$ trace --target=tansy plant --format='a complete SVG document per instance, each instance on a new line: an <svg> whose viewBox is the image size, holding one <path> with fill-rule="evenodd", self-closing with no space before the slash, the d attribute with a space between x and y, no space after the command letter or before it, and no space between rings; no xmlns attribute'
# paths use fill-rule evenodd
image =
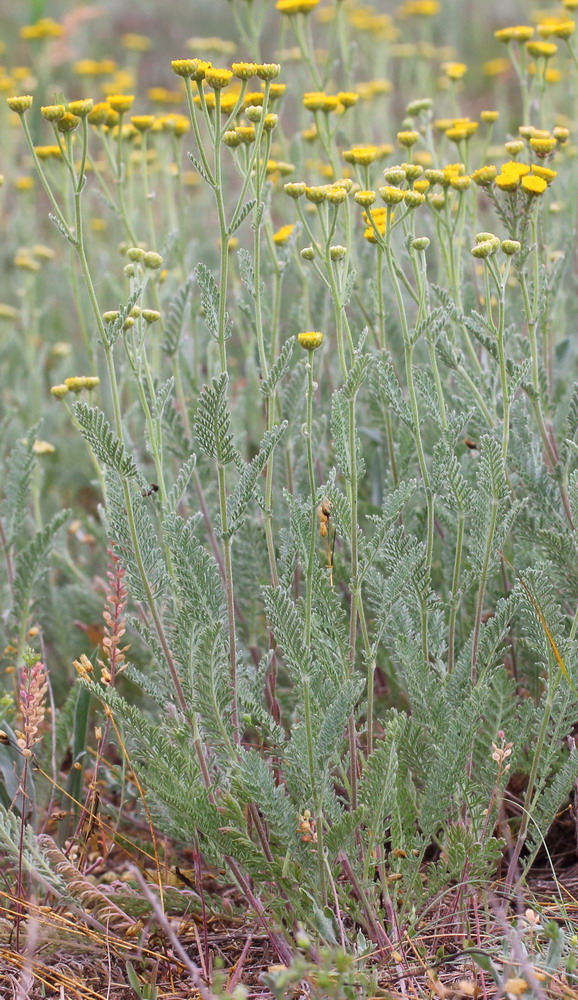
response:
<svg viewBox="0 0 578 1000"><path fill-rule="evenodd" d="M1 536L4 558L6 697L0 749L0 847L11 860L20 924L35 877L49 898L90 891L81 879L91 866L82 831L106 800L101 840L121 844L124 802L141 814L156 872L132 937L166 929L163 864L192 847L199 890L202 864L211 864L266 936L272 963L267 985L279 997L316 965L324 983L339 981L409 983L431 956L412 940L437 906L454 915L460 942L508 997L533 988L527 952L511 945L504 968L483 961L484 928L495 918L488 892L501 870L519 895L536 859L555 852L547 832L564 811L578 775L573 733L578 707L577 388L573 283L577 74L572 1L558 19L487 28L493 75L510 59L520 92L487 84L445 44L451 4L408 0L388 14L350 4L279 0L274 7L231 1L240 40L195 39L161 67L173 87L144 89L137 66L154 58L155 40L128 35L129 68L85 58L51 84L33 63L22 94L12 87L3 112L9 141L8 184L20 179L3 208L15 232L0 317L6 336L7 438ZM34 838L44 804L67 811L65 856L48 837ZM28 27L22 41L51 45L58 27L47 20ZM135 925L135 891L114 903L119 928ZM552 934L568 984L574 982L566 938ZM50 679L55 714L51 750L44 705ZM17 735L15 704L34 715ZM555 90L555 67L567 82L567 101ZM217 899L202 897L203 928ZM206 937L200 979L211 978ZM554 972L539 947L535 964Z"/></svg>

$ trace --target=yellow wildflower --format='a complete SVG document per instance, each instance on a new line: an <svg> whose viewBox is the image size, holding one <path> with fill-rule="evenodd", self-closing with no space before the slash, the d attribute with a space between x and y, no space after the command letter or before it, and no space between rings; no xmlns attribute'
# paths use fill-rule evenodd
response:
<svg viewBox="0 0 578 1000"><path fill-rule="evenodd" d="M549 184L555 179L557 175L557 171L538 165L532 165L531 170L532 174L536 175L546 181L547 184Z"/></svg>
<svg viewBox="0 0 578 1000"><path fill-rule="evenodd" d="M122 35L120 39L122 45L125 48L132 51L143 52L150 51L152 44L150 37L135 33L129 32Z"/></svg>
<svg viewBox="0 0 578 1000"><path fill-rule="evenodd" d="M320 0L277 0L275 7L282 14L287 15L300 14L298 13L306 14L310 13L319 4Z"/></svg>
<svg viewBox="0 0 578 1000"><path fill-rule="evenodd" d="M529 173L531 168L528 164L520 163L516 161L508 161L502 166L501 170L503 174L511 174L520 178Z"/></svg>
<svg viewBox="0 0 578 1000"><path fill-rule="evenodd" d="M486 165L474 171L471 176L473 181L479 186L489 186L495 179L497 175L497 168L493 165Z"/></svg>
<svg viewBox="0 0 578 1000"><path fill-rule="evenodd" d="M55 453L56 449L54 445L49 442L40 439L36 439L33 444L32 449L35 454L40 456L42 455L51 454Z"/></svg>
<svg viewBox="0 0 578 1000"><path fill-rule="evenodd" d="M534 137L530 138L530 145L535 153L540 156L546 156L553 152L557 144L555 138L539 137Z"/></svg>
<svg viewBox="0 0 578 1000"><path fill-rule="evenodd" d="M532 174L522 178L522 188L529 194L533 196L538 196L544 193L548 185L546 180L536 175Z"/></svg>
<svg viewBox="0 0 578 1000"><path fill-rule="evenodd" d="M539 41L535 40L526 42L526 50L532 57L548 59L553 57L557 53L558 49L556 44L552 42Z"/></svg>
<svg viewBox="0 0 578 1000"><path fill-rule="evenodd" d="M419 132L412 130L405 130L397 133L397 140L400 145L406 148L410 148L412 146L419 140L420 136Z"/></svg>
<svg viewBox="0 0 578 1000"><path fill-rule="evenodd" d="M296 336L301 347L308 351L313 351L321 346L323 339L323 333L318 331L313 332L309 331L300 333Z"/></svg>
<svg viewBox="0 0 578 1000"><path fill-rule="evenodd" d="M508 173L499 173L495 179L496 186L501 190L509 192L513 192L518 188L520 181L519 175L510 172Z"/></svg>
<svg viewBox="0 0 578 1000"><path fill-rule="evenodd" d="M527 25L522 26L513 26L500 29L494 32L494 35L498 41L506 43L512 41L525 42L532 38L534 34L534 27Z"/></svg>
<svg viewBox="0 0 578 1000"><path fill-rule="evenodd" d="M32 107L33 101L33 97L30 95L25 95L23 96L16 96L7 98L8 107L14 112L20 115L22 115Z"/></svg>
<svg viewBox="0 0 578 1000"><path fill-rule="evenodd" d="M490 77L494 76L498 76L508 72L512 66L508 58L499 58L499 57L487 61L483 63L483 74Z"/></svg>
<svg viewBox="0 0 578 1000"><path fill-rule="evenodd" d="M221 90L229 86L233 76L232 71L215 67L211 67L206 70L205 75L206 82L215 90Z"/></svg>
<svg viewBox="0 0 578 1000"><path fill-rule="evenodd" d="M131 109L134 99L134 95L113 94L108 96L108 103L110 107L120 115Z"/></svg>
<svg viewBox="0 0 578 1000"><path fill-rule="evenodd" d="M363 165L369 165L376 159L378 151L376 146L369 145L367 146L355 146L350 149L343 152L343 159L349 163Z"/></svg>
<svg viewBox="0 0 578 1000"><path fill-rule="evenodd" d="M283 226L273 234L273 238L274 242L278 245L282 245L287 243L291 236L295 228L293 224L288 224Z"/></svg>
<svg viewBox="0 0 578 1000"><path fill-rule="evenodd" d="M75 116L81 118L87 117L94 107L94 102L90 97L85 99L77 100L68 103L67 108L68 111Z"/></svg>
<svg viewBox="0 0 578 1000"><path fill-rule="evenodd" d="M466 64L452 61L442 63L441 70L449 80L456 81L462 79L466 73L468 68Z"/></svg>

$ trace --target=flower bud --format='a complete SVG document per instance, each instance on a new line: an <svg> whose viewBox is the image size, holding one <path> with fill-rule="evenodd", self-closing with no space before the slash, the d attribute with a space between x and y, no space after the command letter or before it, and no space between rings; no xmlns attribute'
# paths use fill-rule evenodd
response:
<svg viewBox="0 0 578 1000"><path fill-rule="evenodd" d="M235 130L229 130L224 133L222 142L229 148L235 148L242 144L242 139L240 135L239 136Z"/></svg>
<svg viewBox="0 0 578 1000"><path fill-rule="evenodd" d="M413 240L411 244L411 248L417 251L426 251L430 244L430 239L427 237L418 237Z"/></svg>
<svg viewBox="0 0 578 1000"><path fill-rule="evenodd" d="M400 167L391 167L384 170L384 177L388 184L395 185L401 185L406 179L406 172Z"/></svg>
<svg viewBox="0 0 578 1000"><path fill-rule="evenodd" d="M301 347L310 352L315 350L320 347L323 340L323 332L303 332L298 334L297 337L299 343Z"/></svg>
<svg viewBox="0 0 578 1000"><path fill-rule="evenodd" d="M502 250L506 255L511 256L517 253L521 250L521 244L519 241L510 239L502 240L501 247Z"/></svg>
<svg viewBox="0 0 578 1000"><path fill-rule="evenodd" d="M148 309L143 309L141 314L146 323L150 325L160 320L161 316L160 312L156 310Z"/></svg>
<svg viewBox="0 0 578 1000"><path fill-rule="evenodd" d="M385 203L390 205L399 204L404 199L404 192L398 188L393 186L386 186L379 188L379 195Z"/></svg>
<svg viewBox="0 0 578 1000"><path fill-rule="evenodd" d="M163 263L163 259L161 255L153 251L150 251L144 254L143 261L145 267L154 270L160 269Z"/></svg>
<svg viewBox="0 0 578 1000"><path fill-rule="evenodd" d="M495 253L496 249L493 240L487 240L477 244L476 246L471 249L471 253L475 258L482 259L486 258Z"/></svg>
<svg viewBox="0 0 578 1000"><path fill-rule="evenodd" d="M376 192L369 190L363 190L355 193L354 198L356 203L364 207L369 207L375 202L376 198Z"/></svg>
<svg viewBox="0 0 578 1000"><path fill-rule="evenodd" d="M305 260L310 261L314 260L316 255L313 247L304 247L300 252L300 256Z"/></svg>
<svg viewBox="0 0 578 1000"><path fill-rule="evenodd" d="M25 95L23 96L16 96L7 98L8 107L14 112L20 115L22 115L32 107L33 101L33 97L30 95Z"/></svg>
<svg viewBox="0 0 578 1000"><path fill-rule="evenodd" d="M41 114L44 119L52 123L55 123L62 119L66 110L63 104L60 104L41 107Z"/></svg>
<svg viewBox="0 0 578 1000"><path fill-rule="evenodd" d="M400 145L406 148L411 148L420 138L419 132L412 130L405 130L397 133L397 140Z"/></svg>
<svg viewBox="0 0 578 1000"><path fill-rule="evenodd" d="M258 64L256 67L256 74L262 81L272 81L279 75L281 68L279 64L273 63L267 64Z"/></svg>
<svg viewBox="0 0 578 1000"><path fill-rule="evenodd" d="M50 391L53 396L58 399L62 399L69 391L69 387L64 384L60 384L51 387Z"/></svg>
<svg viewBox="0 0 578 1000"><path fill-rule="evenodd" d="M146 252L140 247L131 247L125 251L127 256L132 262L139 262L143 260Z"/></svg>
<svg viewBox="0 0 578 1000"><path fill-rule="evenodd" d="M339 245L335 245L330 247L330 257L332 261L339 261L345 258L347 251L345 246Z"/></svg>
<svg viewBox="0 0 578 1000"><path fill-rule="evenodd" d="M417 191L409 190L404 192L404 200L406 205L410 208L416 208L420 206L424 203L425 198L424 194Z"/></svg>
<svg viewBox="0 0 578 1000"><path fill-rule="evenodd" d="M90 97L86 99L76 100L68 103L67 110L72 114L80 118L85 118L93 110L94 102Z"/></svg>
<svg viewBox="0 0 578 1000"><path fill-rule="evenodd" d="M298 198L305 194L306 190L306 186L305 182L290 182L284 185L284 190L287 195L294 199Z"/></svg>

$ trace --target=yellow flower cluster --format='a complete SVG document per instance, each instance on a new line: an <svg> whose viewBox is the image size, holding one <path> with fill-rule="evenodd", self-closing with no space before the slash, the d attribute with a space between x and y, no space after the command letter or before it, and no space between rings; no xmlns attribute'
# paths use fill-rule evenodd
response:
<svg viewBox="0 0 578 1000"><path fill-rule="evenodd" d="M307 14L314 10L318 5L321 0L277 0L276 5L276 9L282 14L286 15Z"/></svg>
<svg viewBox="0 0 578 1000"><path fill-rule="evenodd" d="M40 18L35 24L22 26L19 33L21 38L27 40L44 40L58 38L64 34L64 27L50 17Z"/></svg>
<svg viewBox="0 0 578 1000"><path fill-rule="evenodd" d="M320 111L328 114L332 112L342 113L346 110L356 105L359 99L359 94L352 92L348 92L342 91L335 95L330 95L320 90L320 92L308 92L303 95L303 104L306 109L315 112Z"/></svg>

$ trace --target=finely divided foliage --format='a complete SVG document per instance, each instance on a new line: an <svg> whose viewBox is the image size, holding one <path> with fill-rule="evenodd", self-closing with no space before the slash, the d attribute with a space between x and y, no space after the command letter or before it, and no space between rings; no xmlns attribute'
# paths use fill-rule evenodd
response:
<svg viewBox="0 0 578 1000"><path fill-rule="evenodd" d="M574 281L576 179L568 128L578 86L572 0L565 13L530 25L498 30L496 44L507 44L520 90L508 112L465 117L481 98L462 87L466 64L443 60L416 27L437 13L449 31L450 0L405 0L395 15L343 2L318 8L318 0L278 0L274 16L261 1L230 0L248 61L221 70L203 57L231 44L214 38L197 58L173 60L183 112L132 116L132 94L48 106L43 62L34 71L46 93L7 100L22 129L10 134L14 164L32 163L39 181L38 242L48 211L69 244L61 249L59 285L69 270L74 321L59 337L60 305L45 275L54 252L42 244L16 251L14 267L24 275L17 306L0 305L0 315L24 341L17 357L32 415L19 403L6 420L0 534L5 564L3 634L7 687L0 694L0 845L18 938L28 899L84 908L88 924L110 919L146 951L151 926L174 937L163 882L169 859L194 851L195 920L202 921L205 952L210 913L236 907L267 938L267 988L279 998L300 989L314 997L377 996L378 983L417 996L415 965L434 962L427 921L451 918L452 933L505 996L520 996L555 971L571 990L576 984L570 945L556 924L549 932L556 957L542 955L534 930L497 967L483 949L483 934L510 919L492 897L499 876L518 907L537 867L550 862L559 880L575 844L561 852L578 783L578 443ZM126 848L152 876L135 917L135 898L91 883L103 873L91 837L110 850ZM298 57L285 68L261 61L261 31L269 15L282 18ZM371 35L399 85L389 101L387 81L363 82ZM551 37L566 43L569 107L555 100ZM51 744L42 689L24 690L48 668L55 711ZM444 82L434 101L420 94L432 58ZM123 834L126 803L135 814L140 847ZM203 865L214 865L215 900L206 896L201 875ZM71 357L97 375L71 376ZM56 146L38 146L38 135L51 128ZM430 968L428 989L449 996ZM317 62L317 35L329 47L323 64ZM462 985L464 996L487 991L474 981ZM38 707L38 727L26 717L26 705Z"/></svg>

